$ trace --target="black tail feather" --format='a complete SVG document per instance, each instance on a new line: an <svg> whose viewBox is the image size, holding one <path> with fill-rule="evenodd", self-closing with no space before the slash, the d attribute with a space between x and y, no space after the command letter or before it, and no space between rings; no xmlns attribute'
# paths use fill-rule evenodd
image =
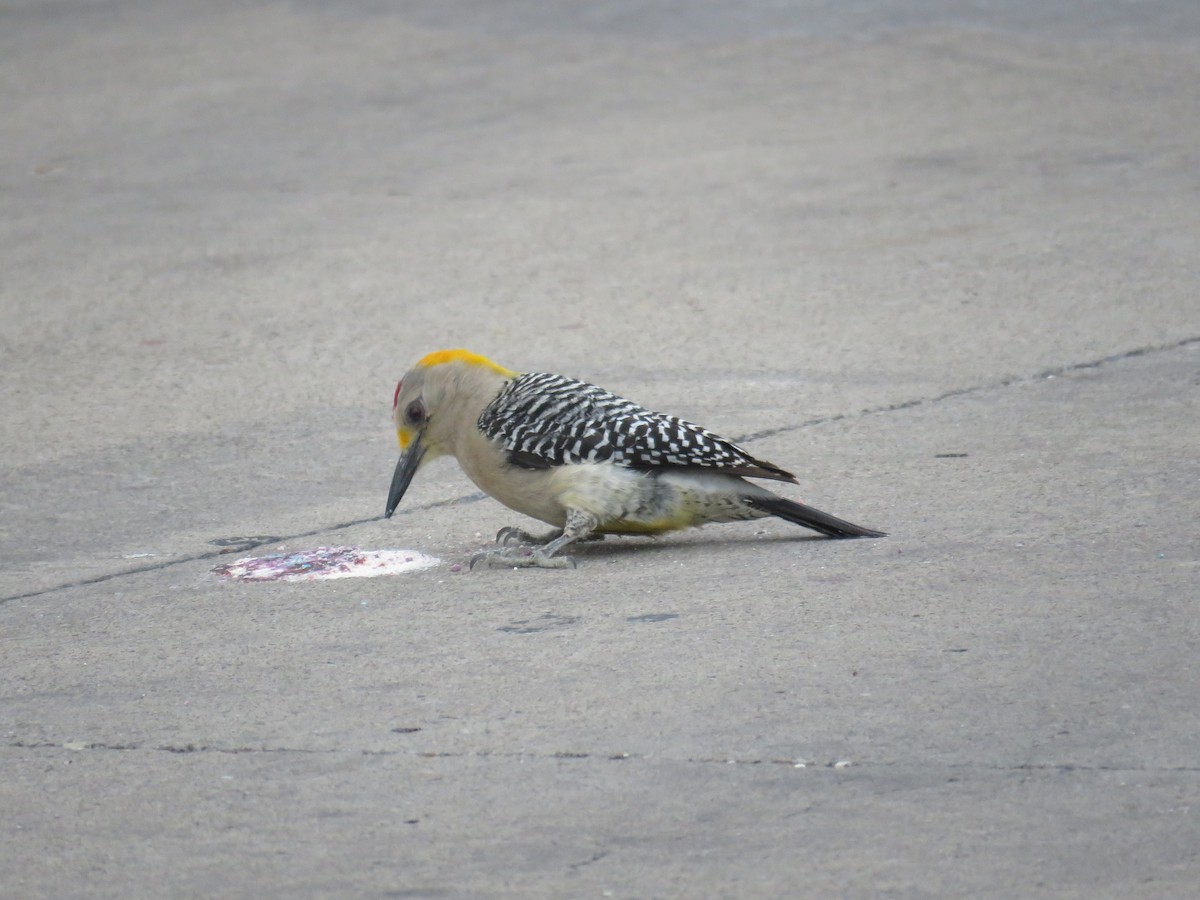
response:
<svg viewBox="0 0 1200 900"><path fill-rule="evenodd" d="M883 537L887 533L860 526L838 518L813 507L772 495L747 497L746 502L750 506L793 523L812 529L833 538Z"/></svg>

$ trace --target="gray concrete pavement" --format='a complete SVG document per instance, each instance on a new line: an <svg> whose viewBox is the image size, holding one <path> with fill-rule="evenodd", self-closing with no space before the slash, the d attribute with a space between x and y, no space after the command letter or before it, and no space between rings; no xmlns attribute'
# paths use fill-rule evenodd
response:
<svg viewBox="0 0 1200 900"><path fill-rule="evenodd" d="M530 4L213 4L186 10L136 3L0 6L0 194L0 559L0 893L6 896L815 897L1194 897L1200 880L1200 542L1200 165L1200 36L1194 4L1141 4L1137 17L1081 0L1043 14L1035 4L948 11L934 4L887 4L870 17L845 6L562 4L539 16ZM891 532L884 541L822 542L779 522L582 547L575 572L452 571L502 525L519 523L445 462L421 474L394 520L379 520L395 454L387 408L395 378L424 351L466 344L515 368L563 370L748 441L755 453L801 473L801 496L829 511ZM259 553L332 544L419 548L446 561L431 571L384 579L261 585L219 581L220 541L272 534Z"/></svg>

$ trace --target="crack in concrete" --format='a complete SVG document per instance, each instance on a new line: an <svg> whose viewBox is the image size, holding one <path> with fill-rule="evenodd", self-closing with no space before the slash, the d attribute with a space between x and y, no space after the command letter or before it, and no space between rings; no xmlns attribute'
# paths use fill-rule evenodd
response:
<svg viewBox="0 0 1200 900"><path fill-rule="evenodd" d="M689 757L683 758L623 753L563 751L536 753L520 751L441 751L276 747L266 745L226 747L196 743L145 745L134 743L28 741L15 740L1 746L11 749L62 749L77 751L168 753L173 755L194 754L244 755L249 754L294 754L315 756L354 753L365 756L394 757L406 756L421 759L498 759L560 761L564 760L639 761L746 767L788 767L796 769L859 770L878 770L914 765L926 768L933 766L946 770L983 770L1000 772L1111 773L1187 774L1200 772L1200 766L1150 766L1064 763L1027 763L1005 764L974 762L915 763L911 761L831 760L767 757Z"/></svg>
<svg viewBox="0 0 1200 900"><path fill-rule="evenodd" d="M819 417L732 438L735 443L745 443L824 424L889 413L940 403L950 399L1032 383L1080 371L1099 368L1134 358L1173 351L1200 342L1200 336L1194 336L1163 344L1149 345L1089 360L1046 369L1031 375L1015 376L946 391L931 397L925 397L848 412ZM61 584L0 599L0 606L11 601L34 598L74 588L98 584L124 577L165 569L184 564L215 559L228 554L229 548L179 557L152 564ZM295 540L345 530L356 526L381 520L384 516L379 515L349 521L256 543L247 543L238 547L238 552L246 552L271 543ZM452 505L478 502L486 498L486 494L478 492L464 496L400 509L396 515L408 515Z"/></svg>
<svg viewBox="0 0 1200 900"><path fill-rule="evenodd" d="M568 864L567 868L571 870L577 870L599 861L609 855L611 851L605 850L601 850L595 852L588 858L572 863Z"/></svg>

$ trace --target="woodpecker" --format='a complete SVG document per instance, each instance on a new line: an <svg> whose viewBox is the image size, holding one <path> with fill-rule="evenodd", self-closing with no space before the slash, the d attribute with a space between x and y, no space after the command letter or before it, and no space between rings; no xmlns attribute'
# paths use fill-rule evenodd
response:
<svg viewBox="0 0 1200 900"><path fill-rule="evenodd" d="M558 529L540 540L514 528L502 529L496 538L501 548L476 554L471 563L552 568L574 567L573 558L557 555L571 543L607 534L656 534L699 525L775 516L835 538L882 537L884 533L847 522L807 505L780 497L745 478L797 483L791 472L755 457L733 443L697 425L647 409L596 386L563 375L514 372L468 350L458 349L428 353L396 385L392 412L401 450L387 500L385 518L390 518L419 468L439 456L452 455L475 485L510 508Z"/></svg>

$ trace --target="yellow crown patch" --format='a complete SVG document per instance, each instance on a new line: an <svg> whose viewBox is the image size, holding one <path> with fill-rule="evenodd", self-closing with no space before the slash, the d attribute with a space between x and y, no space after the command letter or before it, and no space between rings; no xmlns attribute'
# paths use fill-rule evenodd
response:
<svg viewBox="0 0 1200 900"><path fill-rule="evenodd" d="M458 349L440 350L427 354L417 363L417 367L426 368L453 362L462 362L468 365L481 366L505 377L513 377L516 373L497 364L485 357L465 349Z"/></svg>

